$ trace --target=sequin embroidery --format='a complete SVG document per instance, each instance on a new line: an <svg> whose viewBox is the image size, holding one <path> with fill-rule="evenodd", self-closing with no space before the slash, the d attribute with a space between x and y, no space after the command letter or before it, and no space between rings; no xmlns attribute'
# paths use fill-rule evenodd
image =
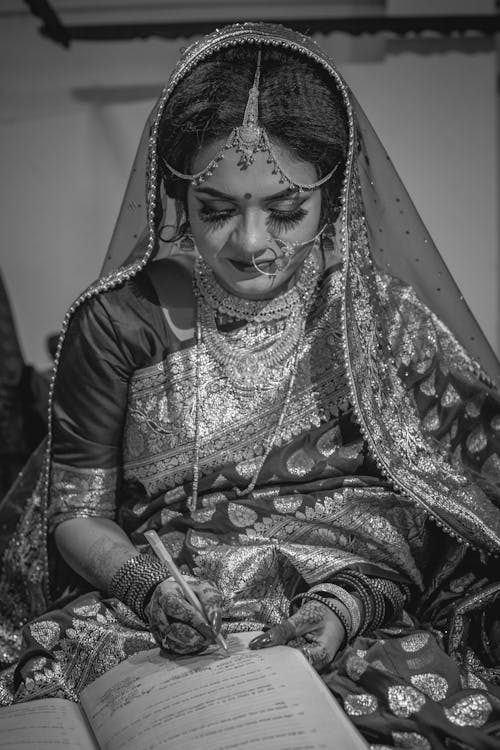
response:
<svg viewBox="0 0 500 750"><path fill-rule="evenodd" d="M347 714L351 716L359 716L368 715L376 711L378 705L376 697L370 694L352 694L347 696L344 700L344 707Z"/></svg>
<svg viewBox="0 0 500 750"><path fill-rule="evenodd" d="M412 714L417 712L421 709L425 702L425 697L417 690L409 686L401 685L388 687L388 700L390 708L395 715L403 718L407 718Z"/></svg>
<svg viewBox="0 0 500 750"><path fill-rule="evenodd" d="M481 694L473 694L460 699L453 706L445 707L444 712L449 721L459 726L472 726L478 728L484 725L491 713L492 707L487 697Z"/></svg>
<svg viewBox="0 0 500 750"><path fill-rule="evenodd" d="M412 685L433 700L440 701L446 697L448 690L448 683L446 679L440 675L431 672L414 675L410 678Z"/></svg>

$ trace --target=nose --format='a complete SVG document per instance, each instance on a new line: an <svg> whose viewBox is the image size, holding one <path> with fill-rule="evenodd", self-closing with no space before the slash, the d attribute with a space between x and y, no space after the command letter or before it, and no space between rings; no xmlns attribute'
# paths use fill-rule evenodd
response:
<svg viewBox="0 0 500 750"><path fill-rule="evenodd" d="M233 248L241 258L247 260L253 257L257 258L264 254L270 243L269 233L266 222L266 212L249 210L242 215L232 234L231 239Z"/></svg>

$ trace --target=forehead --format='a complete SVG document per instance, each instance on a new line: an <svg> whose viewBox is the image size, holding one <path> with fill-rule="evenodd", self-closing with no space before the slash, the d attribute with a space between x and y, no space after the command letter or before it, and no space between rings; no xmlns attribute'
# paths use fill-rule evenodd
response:
<svg viewBox="0 0 500 750"><path fill-rule="evenodd" d="M224 152L224 157L211 175L202 183L202 187L209 187L238 199L242 199L249 194L256 199L263 199L285 191L289 185L285 182L280 182L280 174L273 174L273 165L268 163L268 155L264 152L256 152L253 158L253 163L243 170L239 164L241 155L232 147ZM302 161L285 148L272 144L279 162L280 166L289 177L298 183L305 184L313 182L317 179L317 173L315 168L311 163ZM205 146L197 154L192 165L193 172L200 171L221 152L225 141L219 141Z"/></svg>

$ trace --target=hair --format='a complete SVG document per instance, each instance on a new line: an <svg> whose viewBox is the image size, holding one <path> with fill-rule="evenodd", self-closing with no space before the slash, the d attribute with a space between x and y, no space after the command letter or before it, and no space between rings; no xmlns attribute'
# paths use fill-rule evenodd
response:
<svg viewBox="0 0 500 750"><path fill-rule="evenodd" d="M333 222L337 216L343 172L342 167L347 154L348 132L346 110L342 95L328 73L317 63L288 49L262 45L259 105L259 121L271 139L283 145L299 159L314 165L319 178L329 172L340 161L339 167L333 176L322 188L322 221ZM185 209L188 182L173 175L163 164L163 159L181 172L188 173L192 171L193 158L199 150L214 140L226 139L233 128L241 126L249 92L255 76L258 49L255 43L221 50L200 63L177 85L166 104L160 125L159 148L161 175L166 194L178 200Z"/></svg>

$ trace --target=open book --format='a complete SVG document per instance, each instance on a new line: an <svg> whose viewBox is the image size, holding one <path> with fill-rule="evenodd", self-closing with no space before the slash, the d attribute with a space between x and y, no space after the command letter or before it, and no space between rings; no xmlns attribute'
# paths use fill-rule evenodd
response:
<svg viewBox="0 0 500 750"><path fill-rule="evenodd" d="M6 750L158 750L178 748L185 750L307 750L339 748L343 750L365 750L368 746L346 716L317 674L298 650L284 646L254 651L245 648L255 632L228 636L229 656L216 649L206 654L172 659L155 649L135 655L95 681L81 693L81 706L65 699L49 698L14 705L0 709L0 750Z"/></svg>

